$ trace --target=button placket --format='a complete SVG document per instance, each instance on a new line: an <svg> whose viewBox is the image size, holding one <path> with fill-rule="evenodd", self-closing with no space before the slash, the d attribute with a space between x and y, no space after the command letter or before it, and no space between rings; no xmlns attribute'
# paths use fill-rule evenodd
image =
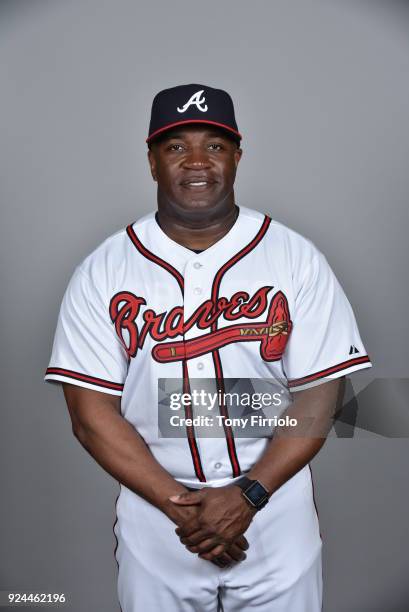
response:
<svg viewBox="0 0 409 612"><path fill-rule="evenodd" d="M184 302L185 320L189 319L208 297L207 283L209 282L206 265L196 259L192 258L186 265L184 276L185 285L184 296ZM190 376L199 378L212 376L212 372L209 368L210 364L208 360L208 355L204 355L197 358L188 359L187 365ZM194 325L185 333L185 340L189 340L200 336L205 332Z"/></svg>

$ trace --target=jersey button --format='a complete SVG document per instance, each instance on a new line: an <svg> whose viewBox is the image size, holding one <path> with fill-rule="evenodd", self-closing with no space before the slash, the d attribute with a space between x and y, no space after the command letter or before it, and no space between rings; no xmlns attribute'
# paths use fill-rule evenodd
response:
<svg viewBox="0 0 409 612"><path fill-rule="evenodd" d="M195 262L193 265L194 268L196 269L200 269L202 266L203 265L199 262Z"/></svg>
<svg viewBox="0 0 409 612"><path fill-rule="evenodd" d="M196 287L195 289L194 287L193 293L196 295L200 295L202 293L202 289L200 287Z"/></svg>
<svg viewBox="0 0 409 612"><path fill-rule="evenodd" d="M197 365L197 369L199 370L203 370L204 369L204 365L203 362L199 362Z"/></svg>
<svg viewBox="0 0 409 612"><path fill-rule="evenodd" d="M219 470L222 466L223 465L219 462L218 462L214 464L214 468L217 470Z"/></svg>

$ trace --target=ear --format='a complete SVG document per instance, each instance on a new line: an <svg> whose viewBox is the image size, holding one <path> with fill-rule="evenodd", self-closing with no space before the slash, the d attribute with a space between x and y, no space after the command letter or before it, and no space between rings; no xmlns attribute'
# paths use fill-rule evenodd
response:
<svg viewBox="0 0 409 612"><path fill-rule="evenodd" d="M234 153L235 163L236 169L238 165L242 156L243 152L241 148L237 148Z"/></svg>
<svg viewBox="0 0 409 612"><path fill-rule="evenodd" d="M156 166L156 161L154 153L151 148L150 150L149 148L147 155L148 155L148 159L150 166L151 173L152 177L155 182L157 181Z"/></svg>

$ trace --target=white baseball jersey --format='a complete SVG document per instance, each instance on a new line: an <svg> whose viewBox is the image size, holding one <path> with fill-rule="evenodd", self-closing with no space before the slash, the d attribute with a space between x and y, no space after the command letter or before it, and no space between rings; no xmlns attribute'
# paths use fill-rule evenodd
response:
<svg viewBox="0 0 409 612"><path fill-rule="evenodd" d="M153 212L110 237L85 259L75 272L63 299L50 362L45 378L49 381L61 381L120 396L123 416L137 429L158 461L175 478L187 486L221 484L250 470L264 451L270 437L235 438L232 427L225 427L223 438L198 438L193 427L187 427L185 438L159 437L158 432L158 378L183 379L187 392L190 378L227 379L275 379L295 391L320 382L325 377L339 377L371 365L360 337L351 306L325 258L309 240L259 212L241 207L235 224L221 240L199 254L175 242L162 231ZM221 415L227 408L220 402Z"/></svg>
<svg viewBox="0 0 409 612"><path fill-rule="evenodd" d="M228 379L277 381L285 394L322 382L325 377L339 377L371 365L359 334L351 306L323 255L305 238L260 213L241 206L236 223L220 241L199 254L171 240L158 225L153 212L109 238L84 260L74 273L63 300L46 380L65 382L120 396L122 414L138 431L159 463L176 479L186 486L221 486L249 471L261 456L273 433L273 426L254 438L236 434L237 428L224 424L219 436L198 436L198 428L187 421L183 437L168 437L158 434L163 405L158 379L180 379L184 392L189 393L192 381L205 378L217 381L217 391L223 390ZM118 500L116 525L119 599L124 612L163 609L173 612L198 610L213 612L217 607L216 594L221 587L225 612L254 609L260 612L319 612L322 598L321 543L309 468L305 467L276 491L265 508L256 514L246 534L250 545L245 561L223 570L189 552L180 544L170 520L159 510L122 485ZM230 408L221 396L214 409L226 420ZM186 417L195 417L194 406L185 406Z"/></svg>

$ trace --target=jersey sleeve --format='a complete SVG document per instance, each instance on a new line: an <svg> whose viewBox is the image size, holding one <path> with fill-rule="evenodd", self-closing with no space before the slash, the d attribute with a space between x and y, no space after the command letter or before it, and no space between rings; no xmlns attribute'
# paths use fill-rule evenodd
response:
<svg viewBox="0 0 409 612"><path fill-rule="evenodd" d="M291 315L293 327L283 357L283 366L290 390L297 391L321 383L326 379L340 377L361 369L371 367L370 359L361 339L353 311L347 297L324 256L320 251L314 249L314 254L305 269L302 279L295 296L295 307Z"/></svg>
<svg viewBox="0 0 409 612"><path fill-rule="evenodd" d="M127 353L117 336L109 315L109 308L100 290L79 266L74 273L65 293L60 309L49 366L46 371L45 380L49 382L65 382L91 389L119 396L122 394L128 367Z"/></svg>

